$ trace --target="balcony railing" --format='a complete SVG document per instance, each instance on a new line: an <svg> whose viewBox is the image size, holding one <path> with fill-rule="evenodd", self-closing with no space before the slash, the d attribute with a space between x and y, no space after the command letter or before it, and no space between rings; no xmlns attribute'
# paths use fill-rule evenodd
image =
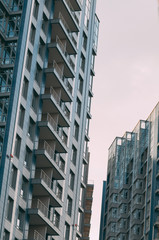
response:
<svg viewBox="0 0 159 240"><path fill-rule="evenodd" d="M45 114L42 114L42 118L41 121L45 121L49 122L52 127L56 132L57 130L57 123L56 122L49 113Z"/></svg>
<svg viewBox="0 0 159 240"><path fill-rule="evenodd" d="M59 18L64 26L66 30L69 35L75 46L77 46L77 42L72 33L70 29L63 16L60 11L59 16Z"/></svg>
<svg viewBox="0 0 159 240"><path fill-rule="evenodd" d="M68 78L64 78L64 80L63 80L65 85L67 88L67 89L72 96L73 87L72 89L72 87L68 80Z"/></svg>
<svg viewBox="0 0 159 240"><path fill-rule="evenodd" d="M15 57L3 57L5 58L0 58L0 65L4 66L5 65L14 65L15 59Z"/></svg>
<svg viewBox="0 0 159 240"><path fill-rule="evenodd" d="M54 59L52 67L54 68L61 80L62 78L63 80L63 69L60 68L58 64L57 64L55 60Z"/></svg>
<svg viewBox="0 0 159 240"><path fill-rule="evenodd" d="M71 12L71 13L77 24L79 24L79 20L76 15L75 11L69 0L65 0L65 1L67 4Z"/></svg>
<svg viewBox="0 0 159 240"><path fill-rule="evenodd" d="M56 42L59 46L61 50L65 56L68 61L70 65L73 70L75 69L75 65L69 54L66 52L66 44L65 46L57 35L56 38Z"/></svg>
<svg viewBox="0 0 159 240"><path fill-rule="evenodd" d="M0 31L4 36L6 38L11 38L18 37L19 31L20 30L14 30L6 31L6 30L1 23L0 27Z"/></svg>
<svg viewBox="0 0 159 240"><path fill-rule="evenodd" d="M47 154L48 153L51 158L51 160L52 158L63 173L65 169L65 164L61 161L60 160L60 155L59 153L55 153L55 152L51 147L46 141L40 141L39 144L39 148L37 149L42 150L46 150Z"/></svg>
<svg viewBox="0 0 159 240"><path fill-rule="evenodd" d="M59 105L62 110L64 114L67 118L69 121L70 113L66 106L64 102L61 103L61 101L60 97L57 92L52 88L54 87L49 87L51 88L46 88L45 90L45 94L51 94L55 100L58 105Z"/></svg>
<svg viewBox="0 0 159 240"><path fill-rule="evenodd" d="M34 231L34 237L33 235L34 239L35 240L45 240L45 238L39 233L35 230Z"/></svg>
<svg viewBox="0 0 159 240"><path fill-rule="evenodd" d="M0 115L0 122L6 122L7 116L7 114L4 114Z"/></svg>
<svg viewBox="0 0 159 240"><path fill-rule="evenodd" d="M68 80L68 78L64 78L63 69L64 68L60 68L60 67L56 62L54 59L53 63L48 63L48 67L51 68L53 68L56 72L58 76L64 83L67 89L72 96L72 87Z"/></svg>
<svg viewBox="0 0 159 240"><path fill-rule="evenodd" d="M10 92L10 88L12 87L9 86L0 86L0 93L9 93Z"/></svg>
<svg viewBox="0 0 159 240"><path fill-rule="evenodd" d="M52 88L54 87L49 87L51 88L46 88L45 90L45 94L51 94L59 106L60 104L60 97L57 92Z"/></svg>
<svg viewBox="0 0 159 240"><path fill-rule="evenodd" d="M57 42L59 46L63 53L65 54L66 50L66 43L65 46L58 36L56 36L56 44Z"/></svg>
<svg viewBox="0 0 159 240"><path fill-rule="evenodd" d="M49 210L45 204L38 199L33 199L32 202L32 207L33 209L37 208L44 216L45 217L49 219L47 220L50 220L53 224L55 226L58 228L59 228L59 219Z"/></svg>
<svg viewBox="0 0 159 240"><path fill-rule="evenodd" d="M53 191L56 196L61 200L62 198L62 190L61 192L59 188L57 191L57 188L52 188L53 184L53 183L50 177L41 169L42 170L37 170L35 174L35 178L37 179L38 178L42 179L48 187L49 188Z"/></svg>
<svg viewBox="0 0 159 240"><path fill-rule="evenodd" d="M63 129L61 128L62 127L58 128L57 124L50 114L48 112L47 114L43 114L42 117L41 121L45 121L50 123L50 124L54 130L56 133L57 131L58 136L61 138L62 142L66 145L67 143L67 139L63 133Z"/></svg>
<svg viewBox="0 0 159 240"><path fill-rule="evenodd" d="M17 12L22 10L23 5L21 1L19 1L19 3L15 5L14 3L13 5L11 1L3 0L2 0L3 4L7 7L9 11L13 12Z"/></svg>

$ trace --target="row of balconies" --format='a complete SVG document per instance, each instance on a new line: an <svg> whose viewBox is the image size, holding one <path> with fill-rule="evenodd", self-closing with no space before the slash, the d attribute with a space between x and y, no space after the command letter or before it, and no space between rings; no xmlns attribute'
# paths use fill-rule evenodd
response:
<svg viewBox="0 0 159 240"><path fill-rule="evenodd" d="M70 112L65 102L72 102L72 87L68 78L73 78L75 75L74 71L75 71L74 57L71 57L70 54L76 54L77 50L77 45L74 36L71 32L74 31L78 31L78 23L73 8L76 10L80 10L80 6L77 0L73 1L63 0L64 1L55 0L55 19L51 20L52 28L52 40L50 44L48 44L48 66L45 70L46 80L45 90L42 96L43 106L41 115L39 117L38 125L40 130L39 133L39 140L38 147L35 152L36 156L36 166L35 175L31 182L33 186L33 198L30 209L28 211L30 218L30 227L28 239L37 239L44 240L46 235L60 235L59 226L59 219L53 213L52 208L62 207L62 192L54 186L54 182L52 181L52 177L57 180L63 180L65 177L65 164L64 159L61 161L63 154L67 152L67 131L64 130L70 126ZM39 232L36 226L47 229L45 233Z"/></svg>

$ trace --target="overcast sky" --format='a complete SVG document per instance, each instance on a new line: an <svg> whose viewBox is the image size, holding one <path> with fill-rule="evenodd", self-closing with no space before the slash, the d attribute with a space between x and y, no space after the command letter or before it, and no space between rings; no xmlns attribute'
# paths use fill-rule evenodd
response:
<svg viewBox="0 0 159 240"><path fill-rule="evenodd" d="M125 131L132 131L139 119L146 119L159 100L159 23L158 4L157 0L97 0L97 13L100 20L100 27L98 49L98 54L96 60L95 69L96 75L94 79L94 88L93 86L94 97L92 101L92 114L93 118L91 122L90 131L91 142L90 143L90 150L91 154L89 179L94 180L95 188L94 192L93 211L91 225L91 231L90 240L99 240L99 232L101 201L102 191L102 181L106 179L107 159L108 149L115 137L123 135Z"/></svg>

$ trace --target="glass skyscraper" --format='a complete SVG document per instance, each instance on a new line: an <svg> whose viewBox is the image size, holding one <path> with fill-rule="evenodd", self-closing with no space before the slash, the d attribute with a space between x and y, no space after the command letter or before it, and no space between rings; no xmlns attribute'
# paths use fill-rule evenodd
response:
<svg viewBox="0 0 159 240"><path fill-rule="evenodd" d="M132 132L126 132L123 137L117 137L109 148L108 160L107 179L103 186L103 194L100 235L99 240L155 240L159 239L159 102L145 121L144 120L140 120Z"/></svg>
<svg viewBox="0 0 159 240"><path fill-rule="evenodd" d="M99 21L95 13L96 0L0 0L0 239L7 240L27 239L32 240L62 240L89 239L83 237L83 222L85 195L87 184L87 179L89 160L88 144L89 140L89 122L91 118L90 107L91 109L92 87L94 72L94 63L97 47Z"/></svg>

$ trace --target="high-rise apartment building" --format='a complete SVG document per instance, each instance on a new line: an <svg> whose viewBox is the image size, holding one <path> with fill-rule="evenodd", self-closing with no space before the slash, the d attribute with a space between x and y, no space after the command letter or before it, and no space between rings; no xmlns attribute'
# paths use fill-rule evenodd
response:
<svg viewBox="0 0 159 240"><path fill-rule="evenodd" d="M97 49L97 45L99 21L95 13L96 0L0 0L0 239L7 240L19 240L24 239L33 240L73 240L82 238L82 225L84 209L85 190L87 185L87 176L89 157L88 151L90 111L92 94L92 84L94 73L94 61Z"/></svg>
<svg viewBox="0 0 159 240"><path fill-rule="evenodd" d="M126 132L123 137L117 137L112 144L109 149L107 177L107 181L103 188L104 196L103 195L102 214L101 225L100 240L155 240L159 239L159 102L145 122L141 119L132 132Z"/></svg>

